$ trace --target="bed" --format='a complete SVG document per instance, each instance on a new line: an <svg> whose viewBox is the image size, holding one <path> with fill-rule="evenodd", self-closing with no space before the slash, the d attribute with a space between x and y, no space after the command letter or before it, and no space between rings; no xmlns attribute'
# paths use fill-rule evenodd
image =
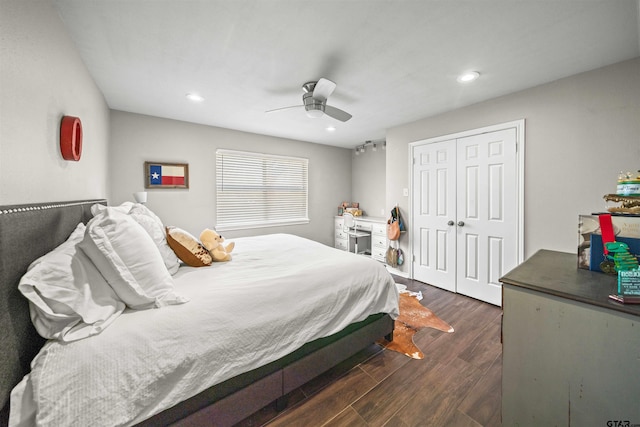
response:
<svg viewBox="0 0 640 427"><path fill-rule="evenodd" d="M284 407L288 393L379 339L392 334L398 294L391 277L382 265L370 259L341 251L291 235L273 235L237 239L232 261L201 268L182 266L172 277L181 300L156 309L138 310L126 309L102 331L92 336L70 342L40 338L29 315L29 304L18 289L18 284L32 262L60 245L92 218L91 206L106 205L105 199L68 202L0 207L0 331L2 343L0 350L0 398L2 402L1 423L8 424L11 410L11 423L23 419L30 426L35 418L50 425L84 425L89 415L92 425L233 425L268 404ZM64 365L74 366L73 373L55 374ZM67 381L72 377L81 377L82 387ZM87 393L90 389L90 402L75 401ZM115 393L126 396L124 400L110 400ZM85 408L95 406L96 412L85 414ZM95 389L104 390L104 394L91 395ZM321 300L329 304L316 305ZM86 367L83 359L91 361Z"/></svg>

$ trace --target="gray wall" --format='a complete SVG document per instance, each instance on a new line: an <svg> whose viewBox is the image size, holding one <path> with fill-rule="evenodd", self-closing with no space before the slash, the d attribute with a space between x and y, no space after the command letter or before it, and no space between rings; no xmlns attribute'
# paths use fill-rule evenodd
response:
<svg viewBox="0 0 640 427"><path fill-rule="evenodd" d="M94 198L107 197L107 156L109 111L103 97L88 72L51 3L47 1L0 0L0 204L12 204ZM60 120L65 115L79 116L82 122L84 134L82 156L79 162L65 161L60 154L59 145Z"/></svg>
<svg viewBox="0 0 640 427"><path fill-rule="evenodd" d="M334 225L333 218L340 203L351 198L351 150L183 122L111 110L111 135L109 171L111 188L109 199L111 204L118 204L124 201L133 200L132 192L144 190L143 162L147 161L189 163L190 189L160 189L148 190L148 207L158 214L165 224L179 226L198 236L205 227L213 228L216 223L215 200L215 153L218 148L232 149L309 158L309 210L310 224L303 225L261 228L239 231L229 231L224 234L227 238L282 232L295 234L333 246Z"/></svg>
<svg viewBox="0 0 640 427"><path fill-rule="evenodd" d="M376 217L384 217L388 215L392 206L387 207L385 203L386 157L386 153L382 148L382 144L378 143L377 152L372 151L371 145L367 147L365 152L355 156L355 150L351 150L352 184L352 194L353 200L347 200L351 202L358 202L365 215Z"/></svg>
<svg viewBox="0 0 640 427"><path fill-rule="evenodd" d="M402 189L409 186L408 142L415 141L525 118L526 137L525 172L525 259L542 248L567 252L577 252L577 215L604 210L603 195L615 192L617 176L620 170L640 170L640 57L632 60L562 79L557 81L387 130L386 189L387 204L398 202L406 216L410 200L402 195ZM408 251L408 239L403 239L401 243L403 250ZM409 270L406 262L402 269L406 274Z"/></svg>

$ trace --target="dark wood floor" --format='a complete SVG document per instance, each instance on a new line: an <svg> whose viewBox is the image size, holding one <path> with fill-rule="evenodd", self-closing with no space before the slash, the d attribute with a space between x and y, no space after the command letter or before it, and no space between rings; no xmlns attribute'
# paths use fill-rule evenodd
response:
<svg viewBox="0 0 640 427"><path fill-rule="evenodd" d="M322 426L332 427L397 426L501 426L501 383L502 347L500 342L501 308L417 282L397 277L396 282L406 284L409 290L422 291L424 298L421 302L454 327L455 333L448 334L432 329L423 329L416 334L414 341L425 354L423 360L414 360L395 352L384 350L374 344L357 355L290 394L287 408L279 413L272 407L267 407L240 423L237 427Z"/></svg>

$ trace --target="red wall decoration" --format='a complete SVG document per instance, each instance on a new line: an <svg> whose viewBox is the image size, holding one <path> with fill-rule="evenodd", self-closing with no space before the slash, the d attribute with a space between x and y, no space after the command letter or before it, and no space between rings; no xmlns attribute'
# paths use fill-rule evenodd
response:
<svg viewBox="0 0 640 427"><path fill-rule="evenodd" d="M76 161L80 160L82 149L82 125L80 120L78 117L68 116L64 116L61 121L60 134L60 147L62 156L65 160Z"/></svg>

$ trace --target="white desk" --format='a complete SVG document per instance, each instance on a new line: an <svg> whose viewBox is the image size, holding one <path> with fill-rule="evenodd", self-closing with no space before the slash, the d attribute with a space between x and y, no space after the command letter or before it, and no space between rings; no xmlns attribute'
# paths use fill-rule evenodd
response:
<svg viewBox="0 0 640 427"><path fill-rule="evenodd" d="M358 229L372 232L369 242L363 242L367 246L371 253L371 257L381 262L385 262L386 255L386 251L388 247L388 243L386 235L386 218L378 217L361 216L354 218ZM347 234L344 229L344 222L342 216L335 216L335 242L334 246L339 249L347 251L353 251L353 245L349 245L349 240ZM359 246L364 244L359 242Z"/></svg>

